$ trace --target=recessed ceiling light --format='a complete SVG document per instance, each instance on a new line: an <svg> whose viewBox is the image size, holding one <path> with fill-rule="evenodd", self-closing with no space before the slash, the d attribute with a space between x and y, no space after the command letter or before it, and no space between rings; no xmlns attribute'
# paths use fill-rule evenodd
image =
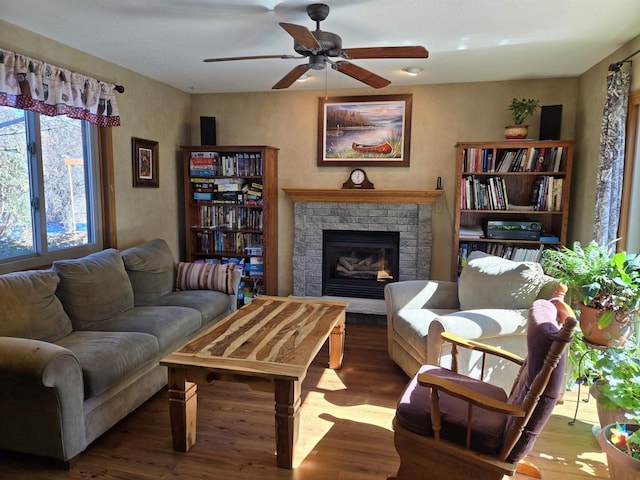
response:
<svg viewBox="0 0 640 480"><path fill-rule="evenodd" d="M410 75L415 76L416 76L422 72L424 70L420 67L414 66L408 66L410 67L406 67L402 68L402 72L403 71Z"/></svg>

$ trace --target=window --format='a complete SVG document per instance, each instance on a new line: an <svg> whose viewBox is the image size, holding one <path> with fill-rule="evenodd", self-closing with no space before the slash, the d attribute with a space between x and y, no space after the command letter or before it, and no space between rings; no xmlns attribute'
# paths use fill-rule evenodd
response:
<svg viewBox="0 0 640 480"><path fill-rule="evenodd" d="M81 256L102 248L99 159L97 145L98 129L87 122L63 116L51 117L0 105L0 273L44 266L56 259Z"/></svg>

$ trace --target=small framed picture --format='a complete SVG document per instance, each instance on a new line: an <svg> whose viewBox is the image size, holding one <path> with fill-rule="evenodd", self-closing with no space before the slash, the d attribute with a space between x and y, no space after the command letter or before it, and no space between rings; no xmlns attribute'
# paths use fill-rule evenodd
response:
<svg viewBox="0 0 640 480"><path fill-rule="evenodd" d="M159 187L158 170L159 165L158 146L158 142L132 137L132 160L133 182L133 187Z"/></svg>

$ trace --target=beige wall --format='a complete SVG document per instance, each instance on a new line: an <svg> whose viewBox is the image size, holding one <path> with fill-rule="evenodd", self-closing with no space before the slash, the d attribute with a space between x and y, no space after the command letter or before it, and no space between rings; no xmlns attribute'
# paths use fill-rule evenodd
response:
<svg viewBox="0 0 640 480"><path fill-rule="evenodd" d="M579 87L578 111L576 118L576 156L579 160L578 164L574 165L574 175L572 185L572 211L570 216L569 237L570 242L577 240L584 244L592 239L594 219L595 201L595 189L597 176L601 121L606 95L606 81L609 65L622 60L634 52L640 49L640 35L619 49L584 73L580 78ZM640 54L634 58L633 65L625 64L622 70L631 72L632 78L631 92L640 89Z"/></svg>
<svg viewBox="0 0 640 480"><path fill-rule="evenodd" d="M512 97L531 97L540 99L542 105L563 104L562 139L573 139L577 100L578 80L574 78L561 79L433 85L404 88L387 88L376 91L367 88L352 90L328 91L329 96L413 93L413 105L410 168L366 167L369 178L378 189L404 188L411 189L434 189L438 175L442 177L446 198L435 207L433 236L434 242L431 278L448 280L450 267L455 165L454 144L459 141L502 140L504 125L511 123L510 113L506 109ZM340 188L352 168L348 167L316 167L318 106L318 99L325 91L280 91L260 93L192 95L192 143L199 144L199 116L215 116L217 124L217 142L221 145L244 144L271 145L279 148L279 188ZM279 294L290 294L292 287L293 204L281 191L279 199ZM537 138L539 128L539 113L530 119L530 137Z"/></svg>
<svg viewBox="0 0 640 480"><path fill-rule="evenodd" d="M179 247L182 225L178 220L181 211L180 184L177 167L178 146L189 142L190 98L189 94L63 45L4 22L0 21L0 47L14 51L107 81L125 86L125 93L116 96L122 125L113 129L114 168L118 246L124 248L148 239L159 237L166 238L177 258L180 251ZM132 188L131 142L132 136L159 142L159 188Z"/></svg>
<svg viewBox="0 0 640 480"><path fill-rule="evenodd" d="M316 139L318 99L325 92L291 91L237 94L191 95L109 63L0 21L0 46L126 86L126 92L117 98L123 125L113 129L115 185L119 246L123 248L153 237L165 237L177 255L179 242L183 241L178 149L180 144L199 143L199 116L217 117L218 144L270 144L280 148L279 187L310 187L339 188L351 169L347 167L316 168ZM413 93L413 126L411 148L411 166L407 168L366 168L377 188L434 188L437 176L442 176L446 200L436 206L434 217L434 258L431 278L449 278L455 142L462 141L502 139L502 127L511 121L506 106L512 97L535 97L544 105L563 104L562 139L577 139L571 209L569 239L590 240L593 222L594 194L601 117L606 85L607 66L640 48L639 36L578 78L437 85L375 90L366 88L328 92L329 96ZM131 137L160 141L160 189L133 188L131 174ZM282 193L279 199L280 231L280 294L291 292L292 204ZM640 89L640 61L635 61L633 90ZM532 138L537 137L539 118L539 113L530 120Z"/></svg>

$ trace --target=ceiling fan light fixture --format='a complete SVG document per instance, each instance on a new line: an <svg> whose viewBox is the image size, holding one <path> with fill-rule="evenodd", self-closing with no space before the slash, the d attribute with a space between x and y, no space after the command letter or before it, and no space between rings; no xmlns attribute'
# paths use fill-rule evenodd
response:
<svg viewBox="0 0 640 480"><path fill-rule="evenodd" d="M420 67L416 66L410 66L402 68L402 72L403 71L409 75L413 76L417 76L424 70Z"/></svg>
<svg viewBox="0 0 640 480"><path fill-rule="evenodd" d="M302 75L296 80L299 82L303 82L309 79L311 77L306 73Z"/></svg>

